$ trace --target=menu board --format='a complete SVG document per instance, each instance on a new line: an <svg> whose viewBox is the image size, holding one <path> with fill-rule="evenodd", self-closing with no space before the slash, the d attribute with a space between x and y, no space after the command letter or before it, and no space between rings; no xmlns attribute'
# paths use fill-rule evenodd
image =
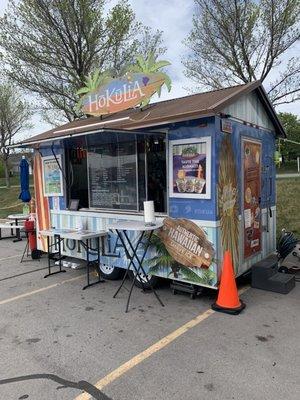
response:
<svg viewBox="0 0 300 400"><path fill-rule="evenodd" d="M137 210L137 187L136 176L137 166L135 141L124 142L105 143L101 144L88 153L89 189L89 195L90 207L99 208L133 210Z"/></svg>

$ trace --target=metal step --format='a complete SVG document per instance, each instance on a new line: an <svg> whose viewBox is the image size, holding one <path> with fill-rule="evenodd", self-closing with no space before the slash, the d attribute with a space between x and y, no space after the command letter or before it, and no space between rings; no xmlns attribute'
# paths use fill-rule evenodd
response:
<svg viewBox="0 0 300 400"><path fill-rule="evenodd" d="M293 275L281 273L277 273L277 274L268 279L269 288L267 290L273 291L279 293L286 294L290 292L295 286L295 276Z"/></svg>

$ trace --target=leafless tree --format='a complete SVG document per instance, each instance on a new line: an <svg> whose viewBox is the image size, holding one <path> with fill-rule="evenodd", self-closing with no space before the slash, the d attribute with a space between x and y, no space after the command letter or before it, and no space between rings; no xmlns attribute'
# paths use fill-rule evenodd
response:
<svg viewBox="0 0 300 400"><path fill-rule="evenodd" d="M275 105L294 102L300 98L300 59L297 55L297 43L299 44L300 31L299 27L300 5L300 0L195 0L196 10L193 20L193 27L186 43L190 50L190 55L183 60L186 70L186 75L200 86L212 89L216 89L235 84L247 83L259 79L264 82L267 78L269 90L269 95ZM273 73L276 72L277 79L272 80Z"/></svg>
<svg viewBox="0 0 300 400"><path fill-rule="evenodd" d="M30 104L26 101L21 99L20 95L15 87L7 83L0 83L0 159L3 163L5 174L6 186L10 188L9 163L9 158L11 153L11 149L8 146L12 145L16 135L23 130L32 126L29 122L32 115Z"/></svg>
<svg viewBox="0 0 300 400"><path fill-rule="evenodd" d="M153 32L136 20L135 15L127 0L123 0L108 11L106 6L109 0L21 0L17 1L11 0L3 18L0 18L0 46L5 72L10 79L21 87L36 95L39 105L47 122L53 123L65 120L70 121L81 116L75 106L78 100L76 93L84 84L85 77L97 68L104 70L110 68L117 74L123 66L132 61L135 54L153 49L157 55L164 51L160 31Z"/></svg>

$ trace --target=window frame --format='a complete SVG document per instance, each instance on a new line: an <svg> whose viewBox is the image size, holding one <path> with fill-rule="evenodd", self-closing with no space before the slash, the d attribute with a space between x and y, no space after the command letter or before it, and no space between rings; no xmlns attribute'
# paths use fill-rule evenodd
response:
<svg viewBox="0 0 300 400"><path fill-rule="evenodd" d="M169 151L168 140L168 136L163 132L146 132L134 133L128 132L134 136L135 147L136 169L136 179L137 201L137 208L133 210L134 209L127 209L107 208L91 206L90 201L90 178L89 159L89 155L91 148L88 144L88 140L86 144L87 156L87 172L88 180L87 184L88 190L88 202L89 206L88 209L92 211L98 211L110 213L130 214L135 215L143 215L144 211L140 208L139 203L140 199L139 194L139 173L138 150L138 135L149 136L153 136L158 135L164 137L165 143L165 157L166 179L166 210L163 212L155 212L155 215L160 216L164 216L168 215L169 205L169 192L168 175L169 177L168 168L168 155ZM145 191L147 197L147 187L145 187ZM147 185L147 179L145 179L145 186ZM120 132L111 132L114 133L123 134ZM147 154L146 156L145 163L147 160ZM145 174L147 170L145 167Z"/></svg>

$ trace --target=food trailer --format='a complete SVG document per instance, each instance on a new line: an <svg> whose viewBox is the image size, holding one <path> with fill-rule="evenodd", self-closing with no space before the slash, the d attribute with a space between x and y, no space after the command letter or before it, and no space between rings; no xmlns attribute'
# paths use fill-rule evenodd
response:
<svg viewBox="0 0 300 400"><path fill-rule="evenodd" d="M159 237L179 265L175 268L166 264L144 267L153 283L158 277L217 289L224 250L230 250L236 276L245 273L252 265L276 250L276 195L274 154L276 137L285 137L283 128L260 82L251 83L159 102L74 121L27 139L18 145L34 148L35 154L34 174L35 178L38 248L47 251L45 239L39 232L49 227L100 230L107 230L107 235L101 239L100 269L106 279L117 279L128 263L124 249L115 232L107 229L111 224L126 221L144 221L143 201L150 200L154 201L156 221L165 221ZM84 249L73 240L64 240L62 244L62 254L78 258L85 258ZM154 245L149 248L146 258L154 259L157 249ZM90 96L90 107L99 105L103 99ZM124 96L122 102L130 101Z"/></svg>

